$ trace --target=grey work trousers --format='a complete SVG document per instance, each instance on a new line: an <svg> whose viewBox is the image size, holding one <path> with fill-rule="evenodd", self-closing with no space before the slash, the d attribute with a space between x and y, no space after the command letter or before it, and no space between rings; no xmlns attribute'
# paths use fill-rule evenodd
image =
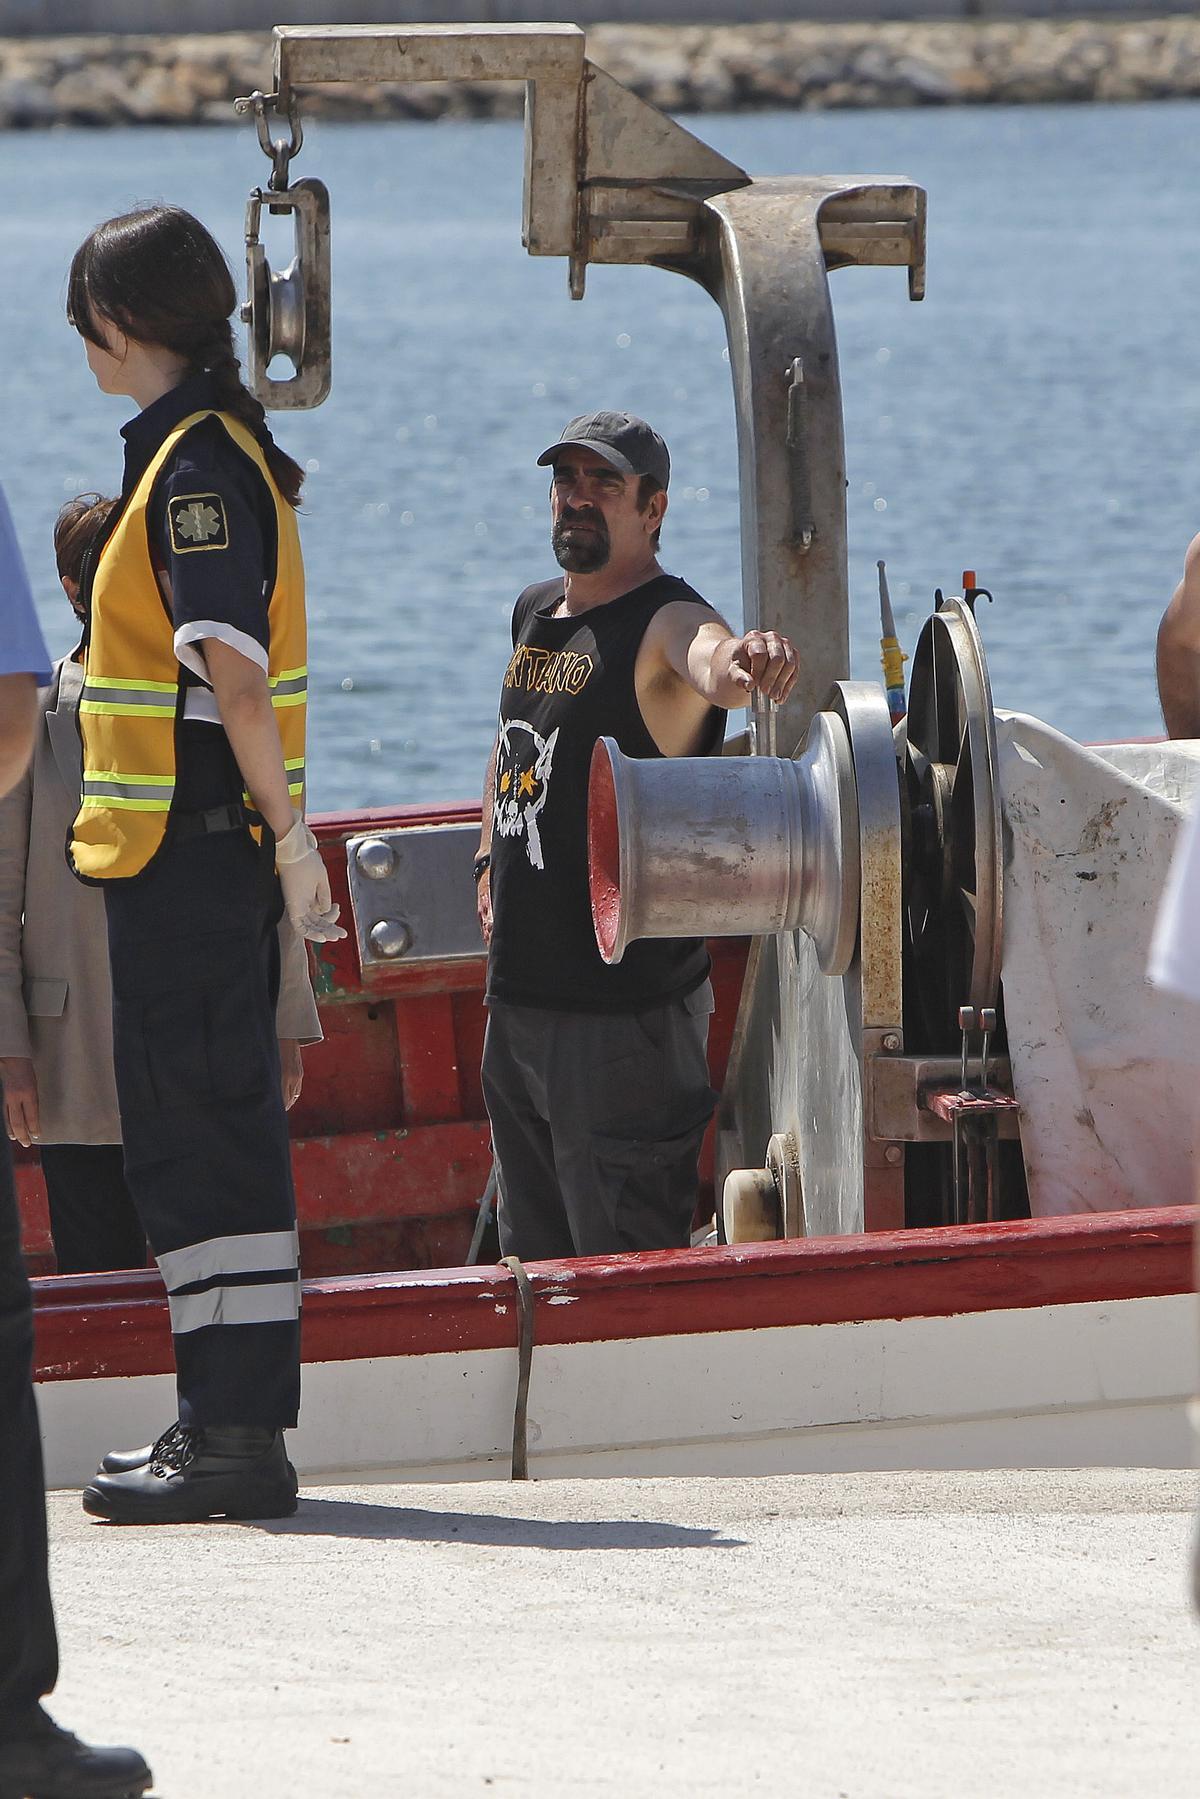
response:
<svg viewBox="0 0 1200 1799"><path fill-rule="evenodd" d="M717 1098L709 1083L706 1050L713 989L707 980L692 993L636 1013L602 1014L554 1011L495 1002L490 1005L482 1069L497 1172L499 1234L502 1253L535 1260L688 1246L697 1193L697 1164L701 1142Z"/></svg>

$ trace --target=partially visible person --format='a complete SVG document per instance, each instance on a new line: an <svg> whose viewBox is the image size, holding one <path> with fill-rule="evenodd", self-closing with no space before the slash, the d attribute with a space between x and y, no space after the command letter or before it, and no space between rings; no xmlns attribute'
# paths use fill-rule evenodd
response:
<svg viewBox="0 0 1200 1799"><path fill-rule="evenodd" d="M8 1138L40 1150L58 1272L74 1274L144 1266L147 1242L125 1179L112 1051L112 1007L103 895L73 879L61 849L80 805L82 772L78 709L83 676L79 650L55 665L50 685L41 696L42 721L31 765L0 807L0 1066ZM321 1040L305 949L285 916L280 922L281 984L276 1016L285 1106L293 1105L303 1086L302 1044ZM86 621L79 591L117 502L90 493L65 503L55 524L54 541L59 578L81 625Z"/></svg>
<svg viewBox="0 0 1200 1799"><path fill-rule="evenodd" d="M92 1748L56 1724L41 1704L58 1680L58 1647L48 1580L46 1524L40 1436L32 1380L33 1327L29 1288L23 1264L8 1141L0 1135L0 1794L36 1799L135 1799L152 1785L152 1775L141 1754L130 1748ZM36 721L36 688L50 680L50 668L4 496L0 489L0 795L19 780L31 752Z"/></svg>
<svg viewBox="0 0 1200 1799"><path fill-rule="evenodd" d="M1200 539L1199 535L1192 540L1185 555L1184 572L1160 623L1157 639L1156 667L1159 697L1169 737L1173 739L1200 739Z"/></svg>
<svg viewBox="0 0 1200 1799"><path fill-rule="evenodd" d="M114 1008L114 1054L126 1177L169 1295L179 1416L153 1444L110 1452L81 1498L88 1513L125 1523L199 1522L212 1516L279 1517L296 1511L298 1482L283 1440L299 1413L301 1292L296 1212L274 1016L280 981L277 925L285 910L301 935L323 942L344 937L317 842L303 818L307 660L303 562L296 516L305 472L273 439L263 408L242 382L232 326L238 294L221 248L199 220L179 207L155 205L102 222L77 249L68 278L67 312L99 391L132 399L137 413L123 428L125 456L120 511L84 584L88 618L82 688L83 800L67 848L73 872L104 891Z"/></svg>
<svg viewBox="0 0 1200 1799"><path fill-rule="evenodd" d="M716 1097L709 1083L706 1050L713 998L706 947L699 939L637 941L618 965L605 966L597 947L591 914L587 858L587 793L592 750L602 734L633 757L696 756L720 751L727 709L745 706L755 692L779 703L797 679L797 655L789 640L769 630L735 634L692 586L663 570L657 558L671 468L667 446L645 421L625 413L595 412L574 419L537 461L550 469L551 546L563 575L528 587L517 599L512 622L513 653L502 683L498 738L486 777L480 849L475 864L480 924L489 949L486 1031L482 1075L495 1155L501 1249L527 1260L688 1246L697 1193L697 1157Z"/></svg>
<svg viewBox="0 0 1200 1799"><path fill-rule="evenodd" d="M1154 985L1195 1004L1200 1004L1200 806L1195 807L1181 835L1172 862L1151 945L1148 977ZM1193 1528L1192 1595L1195 1609L1200 1615L1200 1514ZM1196 1148L1193 1155L1198 1171L1197 1198L1200 1202L1200 1120L1194 1122ZM1200 1399L1192 1404L1193 1427L1200 1433ZM1197 1225L1197 1266L1200 1270L1200 1221Z"/></svg>

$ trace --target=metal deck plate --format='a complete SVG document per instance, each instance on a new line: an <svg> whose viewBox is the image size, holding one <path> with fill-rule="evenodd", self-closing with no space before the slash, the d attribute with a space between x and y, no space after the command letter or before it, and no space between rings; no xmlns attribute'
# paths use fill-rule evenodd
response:
<svg viewBox="0 0 1200 1799"><path fill-rule="evenodd" d="M482 951L471 868L479 834L477 824L453 824L374 832L348 839L346 847L349 888L362 972L410 964L478 957Z"/></svg>

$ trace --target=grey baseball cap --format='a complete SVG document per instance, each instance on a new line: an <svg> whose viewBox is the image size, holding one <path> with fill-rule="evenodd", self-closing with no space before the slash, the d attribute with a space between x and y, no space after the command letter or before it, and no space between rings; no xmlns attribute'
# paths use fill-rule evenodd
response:
<svg viewBox="0 0 1200 1799"><path fill-rule="evenodd" d="M669 485L670 459L665 442L645 421L633 415L608 411L598 411L572 418L558 439L537 458L538 466L552 465L563 450L571 447L590 448L624 474L636 477L652 476L664 490Z"/></svg>

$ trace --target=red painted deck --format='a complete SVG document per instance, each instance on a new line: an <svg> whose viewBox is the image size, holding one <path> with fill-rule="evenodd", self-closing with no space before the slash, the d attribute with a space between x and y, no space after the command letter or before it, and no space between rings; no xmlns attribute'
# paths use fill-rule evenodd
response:
<svg viewBox="0 0 1200 1799"><path fill-rule="evenodd" d="M465 1259L492 1158L479 1074L485 1018L483 948L476 960L394 967L364 983L352 934L338 944L316 946L315 983L326 1041L305 1051L304 1093L289 1117L304 1270L312 1276L453 1266ZM478 821L478 806L467 803L318 815L312 821L345 922L350 916L344 844L366 830ZM729 1047L745 959L745 943L725 939L712 944L717 1010L709 1043L714 1085L719 1087ZM24 1247L32 1273L50 1274L54 1265L44 1190L35 1152L15 1150ZM711 1198L712 1132L701 1167Z"/></svg>
<svg viewBox="0 0 1200 1799"><path fill-rule="evenodd" d="M535 1340L543 1345L889 1318L924 1317L1181 1293L1192 1287L1192 1206L1119 1214L1027 1221L535 1264L529 1270L535 1297ZM515 1347L518 1318L514 1278L503 1266L308 1280L304 1290L303 1356L309 1363ZM35 1280L38 1379L59 1380L165 1373L172 1367L166 1300L156 1272Z"/></svg>

